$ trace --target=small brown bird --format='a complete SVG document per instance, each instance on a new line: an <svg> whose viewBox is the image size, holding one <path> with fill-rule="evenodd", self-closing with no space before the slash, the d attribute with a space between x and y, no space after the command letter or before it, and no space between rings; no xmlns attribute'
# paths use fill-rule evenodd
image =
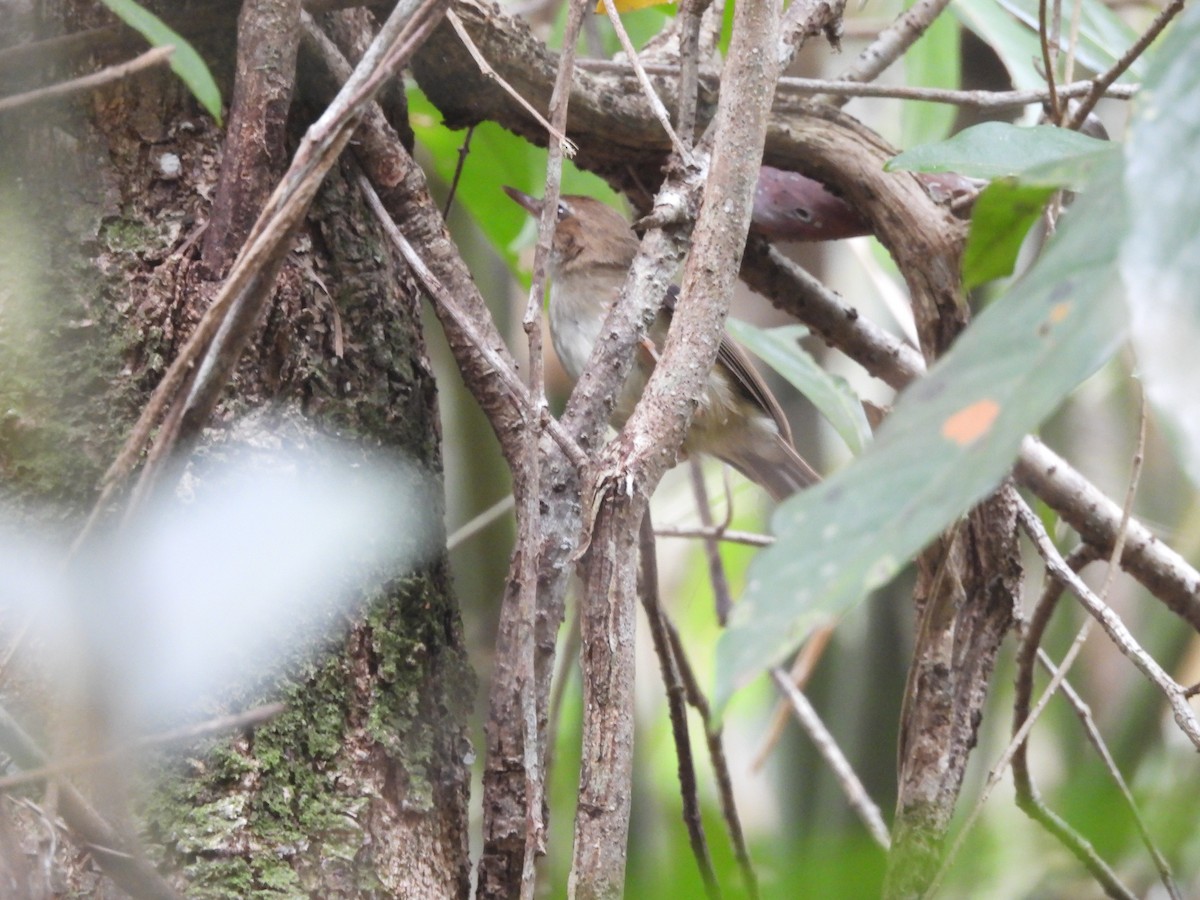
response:
<svg viewBox="0 0 1200 900"><path fill-rule="evenodd" d="M572 195L560 198L549 266L550 290L549 321L552 342L563 367L573 380L579 378L588 360L610 309L616 301L638 249L639 239L619 212L593 198ZM778 501L819 480L818 474L795 452L788 423L774 397L741 349L724 336L706 391L695 412L683 448L685 454L704 453L720 458L766 489ZM658 354L652 348L662 348L670 321L673 293L647 336L652 352L641 353L617 400L613 421L618 428L628 418L643 390ZM506 186L508 195L535 216L540 215L543 201Z"/></svg>

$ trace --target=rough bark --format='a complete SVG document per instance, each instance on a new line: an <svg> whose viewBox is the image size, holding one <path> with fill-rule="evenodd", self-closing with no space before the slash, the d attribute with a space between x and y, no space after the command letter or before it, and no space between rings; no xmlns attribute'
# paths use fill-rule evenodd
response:
<svg viewBox="0 0 1200 900"><path fill-rule="evenodd" d="M348 633L253 692L227 700L237 707L267 698L286 700L288 711L254 732L189 749L188 759L167 756L134 804L147 849L161 870L194 896L462 897L468 890L466 799L470 750L465 724L474 694L446 563L441 557L379 588ZM20 221L26 240L4 259L3 287L28 289L27 328L2 330L6 363L0 382L6 416L0 435L5 500L21 502L30 517L55 518L84 511L142 402L206 305L213 288L198 262L199 226L207 222L227 136L200 112L174 75L153 72L84 98L0 121L5 222ZM402 451L430 473L429 518L441 523L440 443L435 390L420 331L416 290L389 262L391 257L344 166L326 182L280 275L272 303L203 440L206 447L229 448L246 435L246 417L304 434L333 433L367 447ZM67 835L58 859L64 884L84 896L117 896ZM237 10L225 4L226 23L200 45L229 98ZM104 24L86 3L86 14L52 10L52 27ZM178 178L162 160L168 153L180 160ZM262 110L279 129L278 104Z"/></svg>

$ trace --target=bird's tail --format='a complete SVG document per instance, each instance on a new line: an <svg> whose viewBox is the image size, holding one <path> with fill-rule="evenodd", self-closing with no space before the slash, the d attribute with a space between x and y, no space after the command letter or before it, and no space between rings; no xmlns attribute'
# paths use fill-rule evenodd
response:
<svg viewBox="0 0 1200 900"><path fill-rule="evenodd" d="M726 462L763 487L778 503L802 489L812 486L820 480L820 476L797 452L783 436L776 434L773 439L755 442L752 447L743 447L737 455L724 458Z"/></svg>

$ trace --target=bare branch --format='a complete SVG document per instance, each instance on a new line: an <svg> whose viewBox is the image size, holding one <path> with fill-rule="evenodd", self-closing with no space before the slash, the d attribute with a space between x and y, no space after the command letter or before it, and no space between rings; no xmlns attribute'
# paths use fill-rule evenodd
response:
<svg viewBox="0 0 1200 900"><path fill-rule="evenodd" d="M287 707L282 703L273 703L257 707L238 714L216 717L206 721L139 738L104 753L60 759L49 764L0 778L0 792L6 792L28 784L83 770L111 765L127 760L130 753L153 748L187 743L203 737L249 728L262 724L282 713Z"/></svg>
<svg viewBox="0 0 1200 900"><path fill-rule="evenodd" d="M62 780L57 784L59 810L64 820L86 846L102 869L123 889L133 896L150 900L183 900L180 896L150 864L130 848L118 829L108 822L74 786ZM47 756L6 709L0 708L0 745L13 762L28 771L47 766Z"/></svg>
<svg viewBox="0 0 1200 900"><path fill-rule="evenodd" d="M873 802L834 739L802 692L796 686L786 672L777 667L771 670L771 677L780 691L789 702L798 721L834 774L851 807L863 822L874 841L886 850L890 848L891 839L878 806Z"/></svg>
<svg viewBox="0 0 1200 900"><path fill-rule="evenodd" d="M702 527L696 528L661 526L656 528L655 532L658 537L681 538L724 541L758 547L769 546L774 543L774 537L770 535L727 529L722 527Z"/></svg>
<svg viewBox="0 0 1200 900"><path fill-rule="evenodd" d="M854 65L839 77L840 81L868 82L873 80L899 58L911 46L919 39L949 4L949 0L918 0L909 7L868 46L860 54ZM850 97L818 96L817 102L842 106Z"/></svg>
<svg viewBox="0 0 1200 900"><path fill-rule="evenodd" d="M461 20L453 10L448 10L447 18L485 76L494 80L531 115L540 122L550 135L558 141L564 153L569 157L574 157L578 147L559 129L552 125L514 88L505 80L497 74L495 70L487 61L466 30Z"/></svg>
<svg viewBox="0 0 1200 900"><path fill-rule="evenodd" d="M1048 570L1058 581L1075 593L1084 607L1101 625L1117 647L1167 699L1179 728L1196 747L1200 750L1200 725L1189 705L1184 690L1136 641L1120 619L1070 568L1061 557L1037 516L1025 507L1018 512L1021 523L1046 561Z"/></svg>
<svg viewBox="0 0 1200 900"><path fill-rule="evenodd" d="M359 185L392 243L413 271L427 293L473 343L476 349L493 367L492 372L507 388L512 398L523 411L529 422L538 421L540 415L514 368L479 334L474 322L460 307L453 296L441 283L397 227L368 179L360 176ZM548 430L566 454L582 467L587 464L587 458L583 451L558 422L550 418L546 424Z"/></svg>
<svg viewBox="0 0 1200 900"><path fill-rule="evenodd" d="M776 250L751 239L742 273L748 284L863 366L868 372L899 390L923 373L924 364L917 352L861 315L859 311ZM1014 472L1018 480L1063 517L1085 541L1109 553L1121 531L1121 508L1068 463L1035 437L1024 439ZM1157 598L1196 629L1200 631L1200 574L1180 555L1158 539L1140 521L1131 520L1120 564Z"/></svg>
<svg viewBox="0 0 1200 900"><path fill-rule="evenodd" d="M1104 96L1110 87L1149 46L1158 36L1172 19L1181 12L1185 4L1185 0L1172 0L1159 14L1147 29L1109 70L1093 79L1091 91L1072 112L1064 124L1068 128L1077 129L1081 126L1098 101Z"/></svg>
<svg viewBox="0 0 1200 900"><path fill-rule="evenodd" d="M242 310L244 318L266 300L289 241L324 176L349 139L361 111L397 65L413 53L436 19L444 0L409 0L398 5L334 105L310 128L289 169L272 196L209 309L156 388L124 446L105 475L99 499L74 546L78 547L107 508L107 503L132 470L153 429L170 404L174 406L169 428L161 428L155 440L154 459L167 461L187 414L196 422L205 421L248 335L246 328L230 329L231 341L222 341L214 354L214 343L235 308ZM143 496L158 474L157 466L146 468L140 481ZM185 398L179 394L195 375L196 383ZM202 367L205 356L213 363Z"/></svg>
<svg viewBox="0 0 1200 900"><path fill-rule="evenodd" d="M128 77L138 72L166 63L174 51L173 45L153 48L126 63L110 66L97 72L61 83L6 97L0 99L0 112L38 103L76 93L92 90Z"/></svg>
<svg viewBox="0 0 1200 900"><path fill-rule="evenodd" d="M690 138L685 146L671 124L669 113L651 83L639 60L638 55L618 14L614 2L603 3L604 9L626 55L652 111L659 121L670 140L676 154L685 165L692 165L691 142Z"/></svg>
<svg viewBox="0 0 1200 900"><path fill-rule="evenodd" d="M656 553L653 526L648 512L643 519L639 550L641 564L640 591L665 689L669 715L676 751L684 818L693 855L696 860L707 896L712 900L722 895L714 872L702 822L695 768L692 756L686 709L685 692L673 654L659 597Z"/></svg>
<svg viewBox="0 0 1200 900"><path fill-rule="evenodd" d="M224 276L229 264L246 239L286 163L287 121L295 83L301 9L300 0L252 0L243 4L238 19L237 68L220 171L202 244L201 259L204 270L214 279ZM252 330L257 321L252 319L245 327Z"/></svg>
<svg viewBox="0 0 1200 900"><path fill-rule="evenodd" d="M678 632L664 610L662 614L676 664L690 705L695 709L703 722L710 762L712 766L722 812L747 893L751 900L757 900L759 893L757 880L735 803L730 772L722 741L721 731L715 724L711 709L690 664Z"/></svg>
<svg viewBox="0 0 1200 900"><path fill-rule="evenodd" d="M824 94L837 98L872 97L938 103L982 110L1005 110L1045 102L1050 95L1047 89L1030 89L1003 91L942 89L913 86L863 83L839 79L830 80L787 76L780 79L775 109L788 109L791 98ZM626 73L630 71L629 65L622 61L599 59L579 60L579 67L588 71ZM1073 98L1085 96L1095 89L1095 81L1085 80L1059 86L1057 90L1060 97ZM1117 85L1106 87L1103 98L1126 100L1132 99L1139 89L1134 86ZM672 76L680 71L678 67L668 64L643 65L647 74ZM697 77L711 89L719 83L716 76L701 73Z"/></svg>

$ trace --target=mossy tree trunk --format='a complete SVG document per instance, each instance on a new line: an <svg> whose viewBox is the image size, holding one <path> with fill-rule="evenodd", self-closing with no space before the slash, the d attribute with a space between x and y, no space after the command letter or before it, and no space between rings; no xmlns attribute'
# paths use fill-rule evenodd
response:
<svg viewBox="0 0 1200 900"><path fill-rule="evenodd" d="M88 512L100 480L153 387L206 308L218 282L200 259L227 138L169 71L160 68L79 98L0 117L0 355L0 499L28 520L64 519ZM323 655L278 684L271 698L286 702L286 711L258 729L171 757L134 806L146 851L163 874L191 897L453 897L467 894L468 713L474 691L444 555L381 588L360 620ZM417 292L395 265L343 162L324 183L280 276L270 308L204 436L206 446L241 440L249 421L334 434L367 447L399 451L435 475L438 508L426 511L440 529L440 442L435 389L421 333ZM107 22L98 3L41 3L40 18L18 16L0 31L3 42L45 38ZM196 42L230 98L236 57L238 4L205 2L194 9L215 22ZM119 896L68 833L55 860L59 888L84 896ZM43 84L129 55L118 49L84 57L48 59L24 74ZM282 164L314 110L297 94L267 166Z"/></svg>

